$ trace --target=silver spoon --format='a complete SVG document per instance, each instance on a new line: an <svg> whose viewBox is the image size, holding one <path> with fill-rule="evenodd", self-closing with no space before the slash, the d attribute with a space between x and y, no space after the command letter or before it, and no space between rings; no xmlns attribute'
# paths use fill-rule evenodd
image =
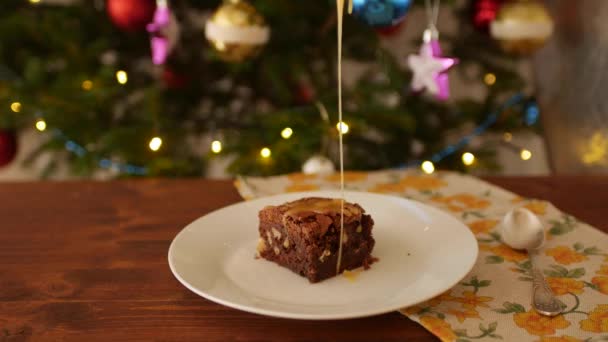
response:
<svg viewBox="0 0 608 342"><path fill-rule="evenodd" d="M541 271L537 266L535 260L537 254L545 241L545 234L543 226L538 217L530 211L524 208L516 208L506 214L501 223L501 234L503 242L515 249L523 249L527 250L531 262L533 283L533 293L532 304L538 313L548 316L555 316L561 313L563 309L563 303L557 299L548 285Z"/></svg>

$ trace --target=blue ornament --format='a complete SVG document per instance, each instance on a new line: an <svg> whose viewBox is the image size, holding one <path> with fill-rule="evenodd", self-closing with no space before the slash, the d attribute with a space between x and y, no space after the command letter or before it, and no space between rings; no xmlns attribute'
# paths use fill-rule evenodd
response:
<svg viewBox="0 0 608 342"><path fill-rule="evenodd" d="M353 14L362 20L367 24L373 27L384 27L396 25L402 20L410 7L412 0L353 0Z"/></svg>
<svg viewBox="0 0 608 342"><path fill-rule="evenodd" d="M526 107L525 112L524 121L526 125L531 126L535 124L538 120L540 113L538 106L535 102L532 102Z"/></svg>

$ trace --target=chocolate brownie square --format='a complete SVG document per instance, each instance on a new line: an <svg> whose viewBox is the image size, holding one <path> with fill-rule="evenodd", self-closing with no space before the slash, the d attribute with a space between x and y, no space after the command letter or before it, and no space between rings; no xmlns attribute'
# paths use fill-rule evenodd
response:
<svg viewBox="0 0 608 342"><path fill-rule="evenodd" d="M312 284L336 275L338 258L340 236L341 200L337 199L309 197L276 206L268 206L259 212L259 231L258 256L277 263L307 278ZM365 210L357 204L344 202L344 231L340 272L363 266L367 268L372 261L371 253L375 242L372 236L373 220L370 215L365 214Z"/></svg>

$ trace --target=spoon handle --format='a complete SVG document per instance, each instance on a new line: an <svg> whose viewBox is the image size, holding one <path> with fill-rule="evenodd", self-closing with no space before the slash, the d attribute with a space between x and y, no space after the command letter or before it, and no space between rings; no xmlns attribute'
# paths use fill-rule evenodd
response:
<svg viewBox="0 0 608 342"><path fill-rule="evenodd" d="M555 316L561 313L563 309L563 303L556 298L547 283L541 271L537 266L535 254L537 252L533 250L529 250L528 253L529 254L532 266L533 288L533 298L532 303L537 312L543 315L550 316Z"/></svg>

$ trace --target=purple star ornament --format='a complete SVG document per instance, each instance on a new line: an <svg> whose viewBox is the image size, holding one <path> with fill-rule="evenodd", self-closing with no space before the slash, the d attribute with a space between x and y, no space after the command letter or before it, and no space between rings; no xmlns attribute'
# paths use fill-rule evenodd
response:
<svg viewBox="0 0 608 342"><path fill-rule="evenodd" d="M147 25L147 30L150 34L152 60L155 65L159 65L164 64L168 56L170 49L170 43L168 38L165 33L165 31L169 26L171 18L171 13L168 6L159 4L154 15L153 21Z"/></svg>
<svg viewBox="0 0 608 342"><path fill-rule="evenodd" d="M420 49L419 55L413 54L408 57L408 65L413 72L412 85L413 91L421 91L425 89L429 92L434 95L440 100L447 100L450 94L448 77L447 72L451 67L458 63L458 60L454 58L443 57L439 42L435 37L430 39L425 39Z"/></svg>

